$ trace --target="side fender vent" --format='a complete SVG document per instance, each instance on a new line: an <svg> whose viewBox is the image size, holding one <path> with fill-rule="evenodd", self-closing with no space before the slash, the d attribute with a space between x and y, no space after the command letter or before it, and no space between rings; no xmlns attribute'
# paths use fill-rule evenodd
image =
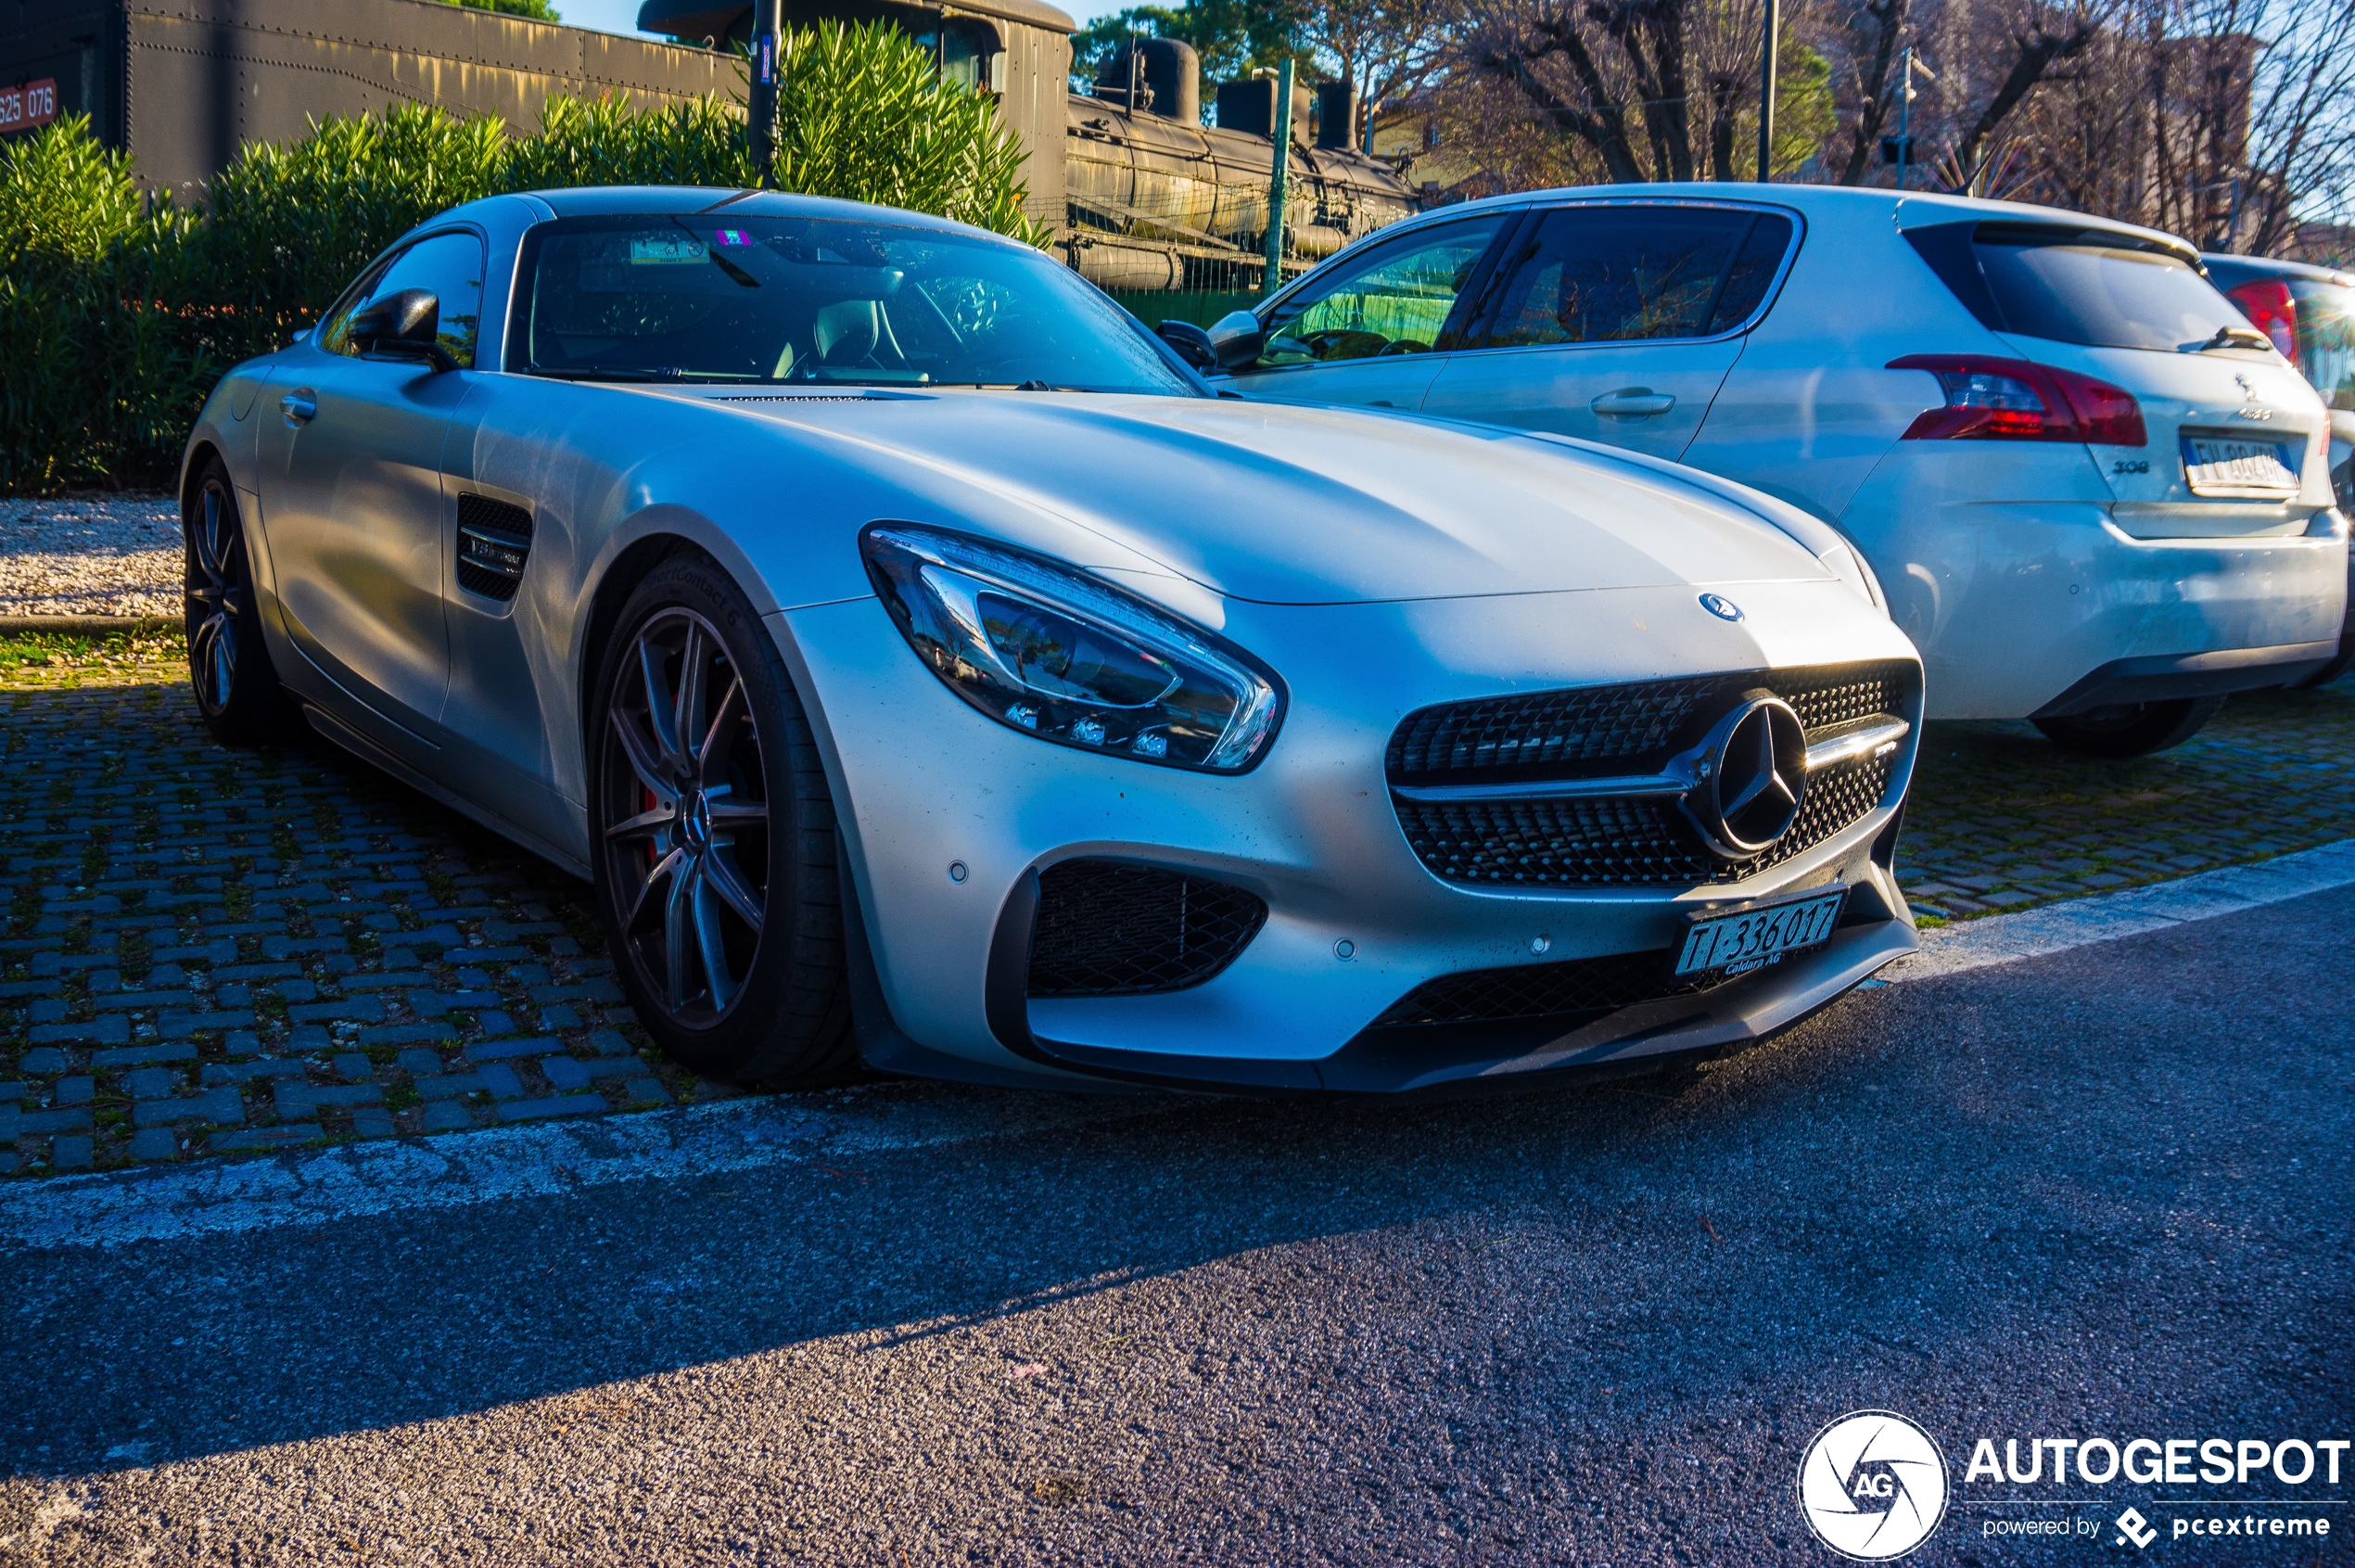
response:
<svg viewBox="0 0 2355 1568"><path fill-rule="evenodd" d="M528 555L533 531L533 518L528 510L476 494L462 494L457 501L457 582L463 590L503 603L514 600Z"/></svg>

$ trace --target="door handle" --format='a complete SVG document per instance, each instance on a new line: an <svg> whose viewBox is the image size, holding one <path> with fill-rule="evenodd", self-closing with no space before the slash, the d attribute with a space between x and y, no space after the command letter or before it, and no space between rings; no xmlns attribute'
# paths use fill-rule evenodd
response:
<svg viewBox="0 0 2355 1568"><path fill-rule="evenodd" d="M286 422L290 427L298 427L316 417L317 408L314 394L308 389L288 393L281 399L279 404Z"/></svg>
<svg viewBox="0 0 2355 1568"><path fill-rule="evenodd" d="M1654 416L1667 413L1674 406L1675 399L1672 395L1654 392L1645 386L1622 389L1596 397L1589 405L1596 414L1609 418L1637 418Z"/></svg>

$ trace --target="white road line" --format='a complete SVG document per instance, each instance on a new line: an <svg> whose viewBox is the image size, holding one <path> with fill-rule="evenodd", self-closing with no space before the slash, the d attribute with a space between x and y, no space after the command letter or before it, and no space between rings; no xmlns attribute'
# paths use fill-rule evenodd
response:
<svg viewBox="0 0 2355 1568"><path fill-rule="evenodd" d="M662 1113L460 1133L398 1142L345 1144L312 1154L63 1178L0 1185L0 1246L116 1245L330 1222L356 1217L551 1196L616 1182L719 1174L974 1141L1148 1115L1166 1103L1155 1097L1091 1098L1047 1093L892 1086L804 1101L751 1098ZM2355 884L2355 838L2265 861L1923 932L1923 950L1883 972L1889 983L1906 983L2054 953Z"/></svg>
<svg viewBox="0 0 2355 1568"><path fill-rule="evenodd" d="M879 1152L960 1143L1145 1114L1155 1099L887 1086L831 1095L821 1103L750 1097L667 1112L448 1134L401 1142L344 1144L310 1154L60 1178L0 1186L0 1244L106 1246L327 1222L406 1209L449 1208L505 1200L540 1198L617 1182L747 1171L778 1165L826 1163Z"/></svg>
<svg viewBox="0 0 2355 1568"><path fill-rule="evenodd" d="M2355 883L2355 839L2347 839L2266 860L2203 873L2162 884L2093 896L1924 931L1921 950L1885 970L1881 978L1891 983L1916 981L2048 954L2224 915Z"/></svg>

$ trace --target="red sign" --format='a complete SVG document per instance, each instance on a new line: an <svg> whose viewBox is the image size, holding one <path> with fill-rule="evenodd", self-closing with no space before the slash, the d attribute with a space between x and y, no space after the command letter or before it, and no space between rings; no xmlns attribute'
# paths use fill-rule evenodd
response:
<svg viewBox="0 0 2355 1568"><path fill-rule="evenodd" d="M0 87L0 134L27 129L49 123L56 119L57 111L57 83L52 79L44 79L19 86Z"/></svg>

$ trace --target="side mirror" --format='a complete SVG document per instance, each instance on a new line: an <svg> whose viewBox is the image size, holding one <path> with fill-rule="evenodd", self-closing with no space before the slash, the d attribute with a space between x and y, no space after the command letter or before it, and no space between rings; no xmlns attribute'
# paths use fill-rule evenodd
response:
<svg viewBox="0 0 2355 1568"><path fill-rule="evenodd" d="M439 298L429 290L413 288L397 292L370 303L351 316L347 336L366 353L426 360L439 372L455 369L455 363L438 341Z"/></svg>
<svg viewBox="0 0 2355 1568"><path fill-rule="evenodd" d="M1219 367L1230 371L1250 364L1260 357L1266 346L1266 333L1253 312L1238 310L1222 318L1209 328L1205 336Z"/></svg>
<svg viewBox="0 0 2355 1568"><path fill-rule="evenodd" d="M1157 336L1194 369L1204 374L1212 373L1221 368L1211 338L1203 328L1194 323L1178 320L1164 320L1156 329Z"/></svg>
<svg viewBox="0 0 2355 1568"><path fill-rule="evenodd" d="M296 330L292 336L292 344L300 345L309 342L312 337L313 328L307 326Z"/></svg>

